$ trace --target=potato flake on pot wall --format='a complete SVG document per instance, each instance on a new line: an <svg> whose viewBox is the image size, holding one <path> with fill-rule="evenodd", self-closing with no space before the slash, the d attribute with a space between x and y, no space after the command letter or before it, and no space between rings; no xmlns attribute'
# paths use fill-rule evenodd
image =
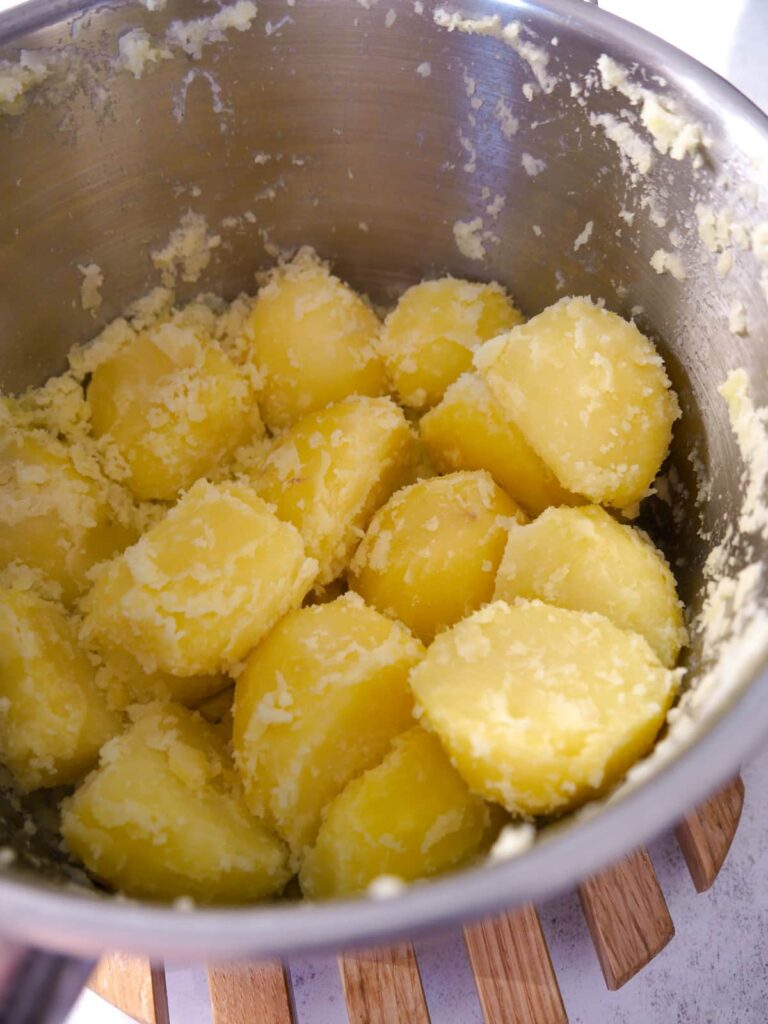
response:
<svg viewBox="0 0 768 1024"><path fill-rule="evenodd" d="M676 161L690 156L696 161L701 161L700 149L706 145L701 126L697 123L688 119L676 110L674 101L660 96L654 92L631 81L627 70L603 53L597 63L603 88L607 90L615 89L627 97L632 105L640 105L640 121L652 136L654 147L662 154L668 153Z"/></svg>
<svg viewBox="0 0 768 1024"><path fill-rule="evenodd" d="M661 249L659 249L654 252L649 261L651 266L657 274L663 274L667 273L680 282L685 281L688 275L678 254Z"/></svg>
<svg viewBox="0 0 768 1024"><path fill-rule="evenodd" d="M79 265L78 269L83 277L81 285L81 305L84 310L95 311L102 303L101 288L104 282L103 274L100 267L93 262L86 265Z"/></svg>
<svg viewBox="0 0 768 1024"><path fill-rule="evenodd" d="M212 251L221 245L221 236L209 234L206 217L189 209L182 217L179 226L172 231L167 244L163 247L151 253L153 265L160 271L163 285L170 288L174 286L178 277L187 282L196 282L209 264Z"/></svg>
<svg viewBox="0 0 768 1024"><path fill-rule="evenodd" d="M518 21L511 21L505 24L497 14L478 18L467 18L459 12L452 13L443 8L437 8L433 13L433 18L436 25L450 32L456 31L472 35L490 36L502 42L513 50L527 63L535 78L539 88L545 93L551 92L559 80L548 71L549 52L526 38L524 27Z"/></svg>

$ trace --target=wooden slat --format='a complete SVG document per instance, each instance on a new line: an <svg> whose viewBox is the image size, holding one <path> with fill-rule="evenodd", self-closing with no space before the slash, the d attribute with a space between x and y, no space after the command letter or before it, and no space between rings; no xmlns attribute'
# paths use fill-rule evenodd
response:
<svg viewBox="0 0 768 1024"><path fill-rule="evenodd" d="M464 928L465 940L486 1024L567 1024L567 1017L545 939L536 910L532 906Z"/></svg>
<svg viewBox="0 0 768 1024"><path fill-rule="evenodd" d="M429 1024L429 1016L413 947L409 943L384 949L351 952L339 957L339 965L350 1024Z"/></svg>
<svg viewBox="0 0 768 1024"><path fill-rule="evenodd" d="M162 967L151 965L149 959L119 954L110 954L101 959L88 983L92 990L141 1024L168 1024L169 1020L164 971Z"/></svg>
<svg viewBox="0 0 768 1024"><path fill-rule="evenodd" d="M710 888L724 863L737 829L742 811L744 799L744 785L740 776L736 776L723 788L685 817L675 831L697 892L703 892Z"/></svg>
<svg viewBox="0 0 768 1024"><path fill-rule="evenodd" d="M225 967L209 967L208 972L210 999L214 1024L293 1024L288 978L282 965L266 963L262 964Z"/></svg>
<svg viewBox="0 0 768 1024"><path fill-rule="evenodd" d="M171 1024L168 1002L165 971L163 966L151 964L151 977L153 992L153 1003L154 1007L156 1024Z"/></svg>
<svg viewBox="0 0 768 1024"><path fill-rule="evenodd" d="M583 883L579 888L581 903L607 986L611 991L620 988L652 959L674 936L674 926L649 856L644 849L640 849L619 863Z"/></svg>

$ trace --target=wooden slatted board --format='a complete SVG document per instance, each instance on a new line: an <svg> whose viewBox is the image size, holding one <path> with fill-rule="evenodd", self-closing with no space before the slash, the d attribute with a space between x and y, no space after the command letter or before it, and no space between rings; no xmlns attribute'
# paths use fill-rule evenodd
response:
<svg viewBox="0 0 768 1024"><path fill-rule="evenodd" d="M465 941L486 1024L534 1024L545 1021L549 1024L565 1024L567 1019L558 984L536 910L530 905L520 910L483 921L465 928Z"/></svg>
<svg viewBox="0 0 768 1024"><path fill-rule="evenodd" d="M226 968L209 968L208 977L213 1024L291 1024L292 1016L289 984L284 967L278 963Z"/></svg>
<svg viewBox="0 0 768 1024"><path fill-rule="evenodd" d="M165 985L165 974L163 968L151 964L148 959L126 956L118 953L106 956L101 959L89 981L89 988L142 1024L169 1024L168 1006Z"/></svg>
<svg viewBox="0 0 768 1024"><path fill-rule="evenodd" d="M349 953L338 957L350 1024L391 1024L400 1020L412 1024L429 1024L429 1016L414 949L409 942L401 945L383 949Z"/></svg>
<svg viewBox="0 0 768 1024"><path fill-rule="evenodd" d="M465 927L465 942L486 1024L567 1024L567 1016L536 909L530 906ZM617 990L646 965L674 936L674 927L648 853L642 849L580 885L579 893L587 924L608 988ZM391 948L351 952L338 957L349 1024L431 1024L414 948L405 943ZM213 1024L295 1024L289 979L282 965L264 964L208 970ZM738 777L681 821L676 836L698 892L710 888L723 864L737 828L743 804L744 786ZM169 1020L164 973L147 960L115 954L103 958L89 983L94 990L142 1024L185 1024Z"/></svg>
<svg viewBox="0 0 768 1024"><path fill-rule="evenodd" d="M585 880L578 889L586 920L607 986L611 991L620 988L655 956L674 936L674 926L647 850L639 849L619 863L607 869L598 876Z"/></svg>

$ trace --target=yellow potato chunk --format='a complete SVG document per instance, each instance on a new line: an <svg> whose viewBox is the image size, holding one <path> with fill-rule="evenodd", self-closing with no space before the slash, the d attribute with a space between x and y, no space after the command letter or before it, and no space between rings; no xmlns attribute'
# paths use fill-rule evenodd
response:
<svg viewBox="0 0 768 1024"><path fill-rule="evenodd" d="M400 490L377 512L351 563L350 586L374 607L406 624L425 644L441 629L451 625L492 598L495 575L505 546L509 521L527 521L515 502L500 490L485 471L456 473L424 480Z"/></svg>
<svg viewBox="0 0 768 1024"><path fill-rule="evenodd" d="M286 612L300 604L316 576L316 562L306 558L301 537L292 525L279 521L249 487L233 483L214 485L200 479L167 515L152 527L133 546L101 568L92 589L84 599L84 639L102 649L129 652L147 673L161 671L180 676L213 675L240 661Z"/></svg>
<svg viewBox="0 0 768 1024"><path fill-rule="evenodd" d="M490 473L497 484L519 503L530 514L535 516L549 506L577 503L582 500L561 487L555 476L529 445L520 431L505 415L478 374L463 374L446 391L441 402L420 420L420 435L427 453L441 472L484 469Z"/></svg>
<svg viewBox="0 0 768 1024"><path fill-rule="evenodd" d="M475 362L507 417L516 424L528 442L565 487L594 501L621 508L632 505L645 495L668 451L673 423L680 412L661 357L649 340L631 323L584 298L565 298L506 335L492 341L476 353Z"/></svg>
<svg viewBox="0 0 768 1024"><path fill-rule="evenodd" d="M126 482L138 499L172 500L199 477L216 469L246 438L263 433L254 395L245 374L234 365L217 344L198 329L178 323L160 323L121 348L95 368L87 392L93 431L105 444L113 446L125 466Z"/></svg>
<svg viewBox="0 0 768 1024"><path fill-rule="evenodd" d="M94 669L86 655L78 649L76 629L57 605L28 591L1 588L0 593L0 760L10 769L19 788L25 791L75 782L92 767L103 744L120 730L120 718L110 712L96 685Z"/></svg>
<svg viewBox="0 0 768 1024"><path fill-rule="evenodd" d="M641 635L619 629L604 616L520 600L511 606L502 600L492 603L436 638L425 659L410 675L417 704L471 790L505 806L510 811L527 817L566 811L606 791L640 758L650 751L678 687L679 672L664 668Z"/></svg>
<svg viewBox="0 0 768 1024"><path fill-rule="evenodd" d="M276 269L259 292L246 326L246 332L251 342L251 359L263 378L260 405L266 423L273 430L287 427L302 416L353 394L376 396L387 391L384 368L373 346L381 326L375 314L351 288L333 276L312 250L304 248L293 261Z"/></svg>
<svg viewBox="0 0 768 1024"><path fill-rule="evenodd" d="M104 480L91 473L92 465L75 465L79 450L71 450L43 431L24 431L5 426L0 433L0 568L19 562L42 572L58 585L62 601L69 603L89 585L88 572L97 563L108 558L135 539L135 531L116 521L107 499Z"/></svg>
<svg viewBox="0 0 768 1024"><path fill-rule="evenodd" d="M662 554L640 530L617 522L599 506L577 508L551 508L532 523L521 527L512 527L496 579L495 598L513 602L515 598L539 599L559 607L601 613L622 629L632 630L643 635L664 666L673 667L686 636L675 580Z"/></svg>
<svg viewBox="0 0 768 1024"><path fill-rule="evenodd" d="M164 900L189 897L204 903L230 903L256 900L277 893L288 881L287 851L275 835L247 809L238 779L225 748L214 727L194 713L174 704L145 705L131 728L104 747L99 766L63 805L62 832L68 847L95 877L130 896Z"/></svg>
<svg viewBox="0 0 768 1024"><path fill-rule="evenodd" d="M465 861L481 850L490 818L486 803L472 795L444 752L437 738L417 726L397 737L383 762L355 779L329 804L314 847L309 853L299 874L303 894L313 899L346 896L364 891L376 877L387 874L407 881L436 874Z"/></svg>
<svg viewBox="0 0 768 1024"><path fill-rule="evenodd" d="M408 670L423 656L423 648L400 623L395 623L365 605L357 595L347 594L330 603L305 608L284 618L249 657L236 685L234 713L234 750L249 804L257 814L264 815L289 844L297 860L316 836L322 809L354 777L380 761L394 736L411 725L412 699L407 681Z"/></svg>
<svg viewBox="0 0 768 1024"><path fill-rule="evenodd" d="M318 561L320 568L317 584L323 585L337 578L347 566L360 537L374 512L402 482L415 456L416 444L401 410L388 398L353 397L303 417L276 440L259 468L250 477L258 494L275 506L278 517L292 523L302 535L309 555Z"/></svg>
<svg viewBox="0 0 768 1024"><path fill-rule="evenodd" d="M378 344L390 381L402 404L417 409L428 408L439 401L448 386L462 373L471 368L472 353L481 343L522 322L523 318L499 284L479 284L449 277L433 281L425 281L408 289L386 319Z"/></svg>
<svg viewBox="0 0 768 1024"><path fill-rule="evenodd" d="M147 672L128 652L112 650L93 654L101 661L96 670L97 685L104 693L111 708L124 709L134 703L144 703L156 701L172 701L191 707L197 707L201 702L217 694L232 683L228 676L219 674L189 677L177 676L161 671Z"/></svg>

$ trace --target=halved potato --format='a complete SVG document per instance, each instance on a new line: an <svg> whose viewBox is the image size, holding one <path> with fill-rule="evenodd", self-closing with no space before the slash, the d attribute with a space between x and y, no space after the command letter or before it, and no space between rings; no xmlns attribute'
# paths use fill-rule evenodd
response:
<svg viewBox="0 0 768 1024"><path fill-rule="evenodd" d="M78 648L76 627L60 607L30 591L2 588L0 592L0 760L10 769L19 788L23 791L72 783L82 777L96 761L100 747L121 728L121 718L110 711L96 684L95 670L88 657Z"/></svg>
<svg viewBox="0 0 768 1024"><path fill-rule="evenodd" d="M405 623L424 642L428 644L439 630L451 625L492 598L495 574L503 552L509 521L527 521L516 503L499 489L486 472L460 472L424 480L400 490L377 512L351 563L350 586L377 609Z"/></svg>
<svg viewBox="0 0 768 1024"><path fill-rule="evenodd" d="M446 391L441 402L421 419L419 426L421 438L427 452L439 470L445 473L457 470L487 470L498 484L530 514L535 516L549 506L578 503L583 500L562 488L555 476L531 447L515 424L506 417L479 374L461 375Z"/></svg>
<svg viewBox="0 0 768 1024"><path fill-rule="evenodd" d="M373 346L381 326L375 314L352 289L330 273L326 264L320 261L311 249L303 248L292 261L275 269L259 292L244 330L250 341L250 359L264 379L259 403L266 423L273 431L287 427L302 416L353 394L373 396L384 394L387 390L384 368Z"/></svg>
<svg viewBox="0 0 768 1024"><path fill-rule="evenodd" d="M437 637L423 661L412 671L410 679L420 713L442 741L453 762L473 792L502 804L511 812L529 817L566 811L610 789L636 761L650 751L677 690L680 673L664 668L641 635L619 629L602 615L563 609L538 602L518 601L513 605L497 600Z"/></svg>
<svg viewBox="0 0 768 1024"><path fill-rule="evenodd" d="M393 736L412 725L412 699L407 680L408 671L424 653L421 644L403 627L366 606L357 595L347 594L328 604L307 607L284 618L252 653L237 681L234 711L234 750L249 804L259 815L265 815L290 846L298 862L317 834L322 809L350 780L382 759Z"/></svg>
<svg viewBox="0 0 768 1024"><path fill-rule="evenodd" d="M100 765L63 805L62 831L66 844L94 876L130 896L162 900L190 897L202 903L231 903L248 902L273 895L289 880L287 851L277 837L247 809L230 758L214 727L192 712L173 704L143 705L129 731L109 742L102 751Z"/></svg>
<svg viewBox="0 0 768 1024"><path fill-rule="evenodd" d="M444 752L437 737L416 726L395 738L389 752L380 764L352 780L328 806L314 846L301 868L300 879L303 895L312 898L326 898L350 895L364 891L379 875L390 875L406 881L433 875L464 862L482 849L490 820L489 808L482 799L472 795Z"/></svg>
<svg viewBox="0 0 768 1024"><path fill-rule="evenodd" d="M525 323L484 346L475 354L475 363L500 406L563 486L594 501L623 509L644 498L666 455L679 408L660 354L634 324L584 298L565 298Z"/></svg>
<svg viewBox="0 0 768 1024"><path fill-rule="evenodd" d="M377 347L384 361L389 379L403 405L417 409L428 408L439 401L449 384L471 367L472 353L481 343L522 322L523 318L500 285L475 283L448 277L442 279L423 282L410 288L403 294L394 310L387 317Z"/></svg>
<svg viewBox="0 0 768 1024"><path fill-rule="evenodd" d="M262 462L248 475L257 493L274 506L278 516L294 525L302 535L308 554L318 561L320 568L317 583L322 586L337 578L347 566L361 535L374 512L404 480L415 458L416 442L401 411L389 398L351 397L302 418L275 440Z"/></svg>
<svg viewBox="0 0 768 1024"><path fill-rule="evenodd" d="M216 674L239 662L286 612L299 605L315 579L318 564L305 556L303 541L293 526L277 519L266 504L247 486L234 483L212 484L200 479L165 517L146 532L135 545L101 568L93 587L82 601L86 615L83 630L84 639L101 649L130 653L146 671L189 677Z"/></svg>
<svg viewBox="0 0 768 1024"><path fill-rule="evenodd" d="M77 448L71 449L43 430L21 430L9 426L0 431L0 569L17 562L39 570L59 587L61 599L68 605L89 586L89 569L135 540L136 533L131 524L118 522L110 503L106 480L100 475L96 464Z"/></svg>
<svg viewBox="0 0 768 1024"><path fill-rule="evenodd" d="M674 666L681 647L686 642L681 603L677 595L675 580L663 556L644 533L633 527L616 522L606 511L596 505L576 508L551 508L529 525L511 528L505 552L498 571L494 597L511 603L516 598L540 599L550 604L575 610L600 612L622 629L632 630L643 635L662 663L670 668Z"/></svg>
<svg viewBox="0 0 768 1024"><path fill-rule="evenodd" d="M180 492L224 462L244 440L264 433L255 397L247 376L229 360L217 343L198 328L178 322L163 322L136 337L95 368L87 392L93 430L103 443L113 447L124 464L126 483L139 499L173 500Z"/></svg>

